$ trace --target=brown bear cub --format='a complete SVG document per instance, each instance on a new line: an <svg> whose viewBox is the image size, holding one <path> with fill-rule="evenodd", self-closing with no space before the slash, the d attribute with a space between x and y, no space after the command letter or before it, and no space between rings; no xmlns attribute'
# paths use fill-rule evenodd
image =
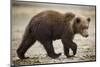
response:
<svg viewBox="0 0 100 67"><path fill-rule="evenodd" d="M37 40L42 44L47 52L47 55L52 58L58 58L61 54L62 53L58 53L58 54L54 52L54 47L53 49L52 41L57 39L61 39L62 42L64 47L64 53L67 57L71 57L75 55L77 51L77 47L76 43L73 42L73 38L75 34L80 34L85 37L88 37L88 30L90 19L91 18L87 18L83 16L78 16L73 13L67 13L63 14L56 11L44 11L42 12L41 12L32 18L26 29L24 34L23 39L17 51L18 56L20 59L24 59L26 58L25 55L26 52L35 42ZM72 49L73 53L73 55L70 55L69 53L69 49Z"/></svg>

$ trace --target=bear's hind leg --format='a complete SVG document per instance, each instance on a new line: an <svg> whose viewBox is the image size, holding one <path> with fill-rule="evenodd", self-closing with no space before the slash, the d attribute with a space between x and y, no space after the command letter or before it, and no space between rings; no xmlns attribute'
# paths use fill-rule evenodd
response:
<svg viewBox="0 0 100 67"><path fill-rule="evenodd" d="M56 54L53 47L52 42L51 40L47 40L45 41L40 41L43 45L47 52L48 56L54 59L59 57L61 54L61 53Z"/></svg>
<svg viewBox="0 0 100 67"><path fill-rule="evenodd" d="M29 47L30 48L36 40L31 36L29 35L27 35L27 38L25 35L18 49L17 50L17 54L20 59L27 59L29 57L25 57L25 54Z"/></svg>

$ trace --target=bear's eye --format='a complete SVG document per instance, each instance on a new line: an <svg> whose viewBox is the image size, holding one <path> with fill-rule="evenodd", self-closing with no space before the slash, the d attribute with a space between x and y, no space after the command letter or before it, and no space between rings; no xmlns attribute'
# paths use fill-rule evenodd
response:
<svg viewBox="0 0 100 67"><path fill-rule="evenodd" d="M76 23L80 23L81 19L80 18L76 18Z"/></svg>
<svg viewBox="0 0 100 67"><path fill-rule="evenodd" d="M89 18L87 18L87 21L90 22L92 20Z"/></svg>

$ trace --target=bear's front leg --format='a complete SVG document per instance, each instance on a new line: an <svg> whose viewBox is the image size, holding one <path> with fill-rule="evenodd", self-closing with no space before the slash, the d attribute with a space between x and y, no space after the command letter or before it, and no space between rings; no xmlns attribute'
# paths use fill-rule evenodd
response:
<svg viewBox="0 0 100 67"><path fill-rule="evenodd" d="M71 48L73 52L73 57L77 52L77 44L73 42L72 43L70 46L72 46L69 48Z"/></svg>
<svg viewBox="0 0 100 67"><path fill-rule="evenodd" d="M62 39L62 41L64 48L64 54L68 57L72 57L76 54L77 50L77 46L72 40L68 39ZM73 52L73 55L70 55L69 53L69 49L71 48Z"/></svg>

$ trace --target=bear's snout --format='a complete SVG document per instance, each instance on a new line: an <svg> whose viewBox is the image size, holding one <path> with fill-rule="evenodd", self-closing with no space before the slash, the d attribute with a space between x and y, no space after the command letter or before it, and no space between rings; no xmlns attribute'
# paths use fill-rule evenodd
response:
<svg viewBox="0 0 100 67"><path fill-rule="evenodd" d="M83 31L82 29L81 35L84 37L88 37L89 36L88 31L88 29L84 29Z"/></svg>

